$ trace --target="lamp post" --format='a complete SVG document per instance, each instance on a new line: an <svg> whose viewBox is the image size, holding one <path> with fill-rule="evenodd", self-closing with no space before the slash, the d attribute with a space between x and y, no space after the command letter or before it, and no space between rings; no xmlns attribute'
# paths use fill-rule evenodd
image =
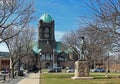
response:
<svg viewBox="0 0 120 84"><path fill-rule="evenodd" d="M39 56L39 69L41 74L41 59L40 59L42 54L41 53L40 51Z"/></svg>
<svg viewBox="0 0 120 84"><path fill-rule="evenodd" d="M110 70L109 71L110 67L109 69L110 62L109 64L109 52L108 55L108 71L107 71L109 74Z"/></svg>
<svg viewBox="0 0 120 84"><path fill-rule="evenodd" d="M54 55L54 48L53 51L53 68L55 64L55 61L54 58L55 60Z"/></svg>
<svg viewBox="0 0 120 84"><path fill-rule="evenodd" d="M40 84L40 79L41 67L41 58L40 60L41 56L41 51L39 54L39 84Z"/></svg>

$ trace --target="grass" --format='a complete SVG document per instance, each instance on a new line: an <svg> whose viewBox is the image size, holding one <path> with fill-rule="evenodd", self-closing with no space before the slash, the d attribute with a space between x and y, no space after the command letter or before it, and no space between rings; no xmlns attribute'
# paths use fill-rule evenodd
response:
<svg viewBox="0 0 120 84"><path fill-rule="evenodd" d="M42 72L48 72L48 69L42 69Z"/></svg>
<svg viewBox="0 0 120 84"><path fill-rule="evenodd" d="M107 79L106 77L105 79L105 73L90 73L90 76L95 78L91 80L74 80L70 78L74 76L74 74L68 73L47 73L45 74L41 74L41 84L120 84L120 80L119 82L120 78L117 78L118 75L120 75L120 73L110 73L111 78Z"/></svg>

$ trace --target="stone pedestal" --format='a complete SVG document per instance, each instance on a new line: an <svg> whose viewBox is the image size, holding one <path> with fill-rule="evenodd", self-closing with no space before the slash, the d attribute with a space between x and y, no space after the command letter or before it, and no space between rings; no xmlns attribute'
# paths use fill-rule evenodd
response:
<svg viewBox="0 0 120 84"><path fill-rule="evenodd" d="M76 61L75 64L75 73L74 77L71 78L73 79L93 79L93 77L89 77L89 66L88 61Z"/></svg>
<svg viewBox="0 0 120 84"><path fill-rule="evenodd" d="M75 64L75 73L74 77L85 77L89 76L89 69L88 62L86 61L76 61Z"/></svg>

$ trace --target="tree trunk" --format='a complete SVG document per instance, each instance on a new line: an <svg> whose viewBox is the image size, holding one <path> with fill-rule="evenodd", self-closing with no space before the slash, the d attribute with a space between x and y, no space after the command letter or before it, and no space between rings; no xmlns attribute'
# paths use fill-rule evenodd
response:
<svg viewBox="0 0 120 84"><path fill-rule="evenodd" d="M14 71L14 65L12 65L12 78L15 78Z"/></svg>

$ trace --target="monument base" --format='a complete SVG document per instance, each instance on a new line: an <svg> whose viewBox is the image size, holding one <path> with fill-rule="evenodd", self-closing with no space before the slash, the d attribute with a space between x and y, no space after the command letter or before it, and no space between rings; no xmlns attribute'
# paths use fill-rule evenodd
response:
<svg viewBox="0 0 120 84"><path fill-rule="evenodd" d="M88 80L93 79L93 77L89 77L89 65L88 61L76 61L75 64L75 73L73 78L72 76L72 79L77 80L85 80L83 79Z"/></svg>
<svg viewBox="0 0 120 84"><path fill-rule="evenodd" d="M89 77L89 66L88 61L76 61L75 64L75 73L74 77Z"/></svg>
<svg viewBox="0 0 120 84"><path fill-rule="evenodd" d="M71 77L72 79L77 80L90 80L95 78L92 77Z"/></svg>

